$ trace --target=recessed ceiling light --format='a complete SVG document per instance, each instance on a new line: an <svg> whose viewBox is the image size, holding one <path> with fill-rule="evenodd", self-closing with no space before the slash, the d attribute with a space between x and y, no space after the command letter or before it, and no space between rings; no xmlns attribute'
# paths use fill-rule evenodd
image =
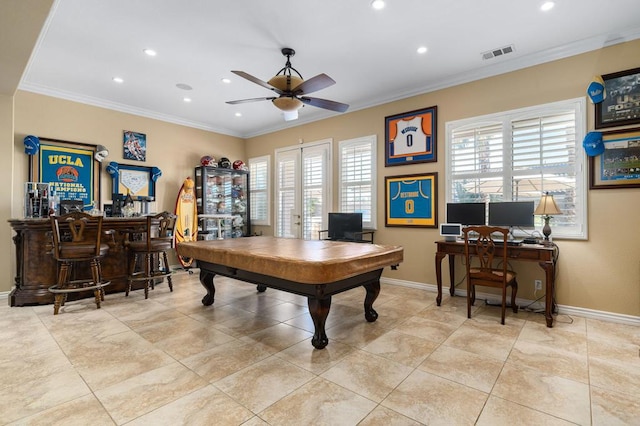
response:
<svg viewBox="0 0 640 426"><path fill-rule="evenodd" d="M222 78L221 81L222 83L229 84L231 83L231 80L228 78Z"/></svg>
<svg viewBox="0 0 640 426"><path fill-rule="evenodd" d="M155 50L151 49L144 49L143 51L146 55L151 56L156 56L157 54L157 52Z"/></svg>
<svg viewBox="0 0 640 426"><path fill-rule="evenodd" d="M241 117L242 115L242 113L238 112L237 111L234 115L237 117Z"/></svg>
<svg viewBox="0 0 640 426"><path fill-rule="evenodd" d="M190 98L186 97L182 99L185 103L189 103L193 100Z"/></svg>
<svg viewBox="0 0 640 426"><path fill-rule="evenodd" d="M182 90L192 90L192 87L190 85L183 83L180 83L176 84L176 87Z"/></svg>
<svg viewBox="0 0 640 426"><path fill-rule="evenodd" d="M417 53L422 54L426 53L428 49L426 48L428 47L422 46L417 49Z"/></svg>
<svg viewBox="0 0 640 426"><path fill-rule="evenodd" d="M554 7L555 3L552 1L548 1L544 3L543 3L540 8L543 11L548 11L552 9Z"/></svg>
<svg viewBox="0 0 640 426"><path fill-rule="evenodd" d="M384 8L385 7L385 3L384 0L373 0L371 3L371 7L376 10L380 10Z"/></svg>
<svg viewBox="0 0 640 426"><path fill-rule="evenodd" d="M123 83L124 80L122 78L118 77L113 77L112 80L113 81L117 83Z"/></svg>

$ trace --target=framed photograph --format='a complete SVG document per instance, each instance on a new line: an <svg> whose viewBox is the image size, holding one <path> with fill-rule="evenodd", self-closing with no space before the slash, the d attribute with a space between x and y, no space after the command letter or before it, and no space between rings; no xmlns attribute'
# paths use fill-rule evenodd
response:
<svg viewBox="0 0 640 426"><path fill-rule="evenodd" d="M123 157L125 160L146 161L146 152L147 148L146 141L146 136L145 134L129 131L124 131L123 140Z"/></svg>
<svg viewBox="0 0 640 426"><path fill-rule="evenodd" d="M390 227L396 226L437 228L437 198L437 172L385 177L385 226Z"/></svg>
<svg viewBox="0 0 640 426"><path fill-rule="evenodd" d="M44 138L40 138L40 144L38 152L30 157L29 171L30 181L49 183L51 191L55 190L61 201L73 201L77 204L82 203L84 210L90 210L94 202L100 207L100 174L101 170L100 163L94 160L97 146L88 144Z"/></svg>
<svg viewBox="0 0 640 426"><path fill-rule="evenodd" d="M140 197L155 197L155 181L153 178L153 168L149 167L121 164L110 162L108 170L112 177L113 181L113 194L127 195L127 190L133 198Z"/></svg>
<svg viewBox="0 0 640 426"><path fill-rule="evenodd" d="M605 148L604 152L600 155L589 158L589 173L590 189L633 188L640 188L640 128L634 128L607 132L603 134L603 140Z"/></svg>
<svg viewBox="0 0 640 426"><path fill-rule="evenodd" d="M640 68L636 68L628 70L601 76L605 84L606 98L600 103L595 105L595 128L598 129L621 126L640 124Z"/></svg>
<svg viewBox="0 0 640 426"><path fill-rule="evenodd" d="M428 108L385 117L385 167L426 162L437 162L436 153L437 107L433 106Z"/></svg>

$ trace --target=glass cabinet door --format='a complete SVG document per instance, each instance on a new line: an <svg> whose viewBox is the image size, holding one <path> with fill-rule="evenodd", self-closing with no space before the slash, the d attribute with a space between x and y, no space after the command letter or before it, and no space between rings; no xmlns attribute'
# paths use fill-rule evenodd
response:
<svg viewBox="0 0 640 426"><path fill-rule="evenodd" d="M249 210L249 179L247 171L214 167L203 167L195 168L196 193L199 219L199 239L209 240L216 239L236 238L250 235Z"/></svg>

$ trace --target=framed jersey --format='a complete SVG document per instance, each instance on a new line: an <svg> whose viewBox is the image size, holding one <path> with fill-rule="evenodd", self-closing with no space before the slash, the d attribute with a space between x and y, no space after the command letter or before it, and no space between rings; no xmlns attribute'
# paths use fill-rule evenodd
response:
<svg viewBox="0 0 640 426"><path fill-rule="evenodd" d="M386 213L385 220L385 227L398 226L438 228L437 217L437 172L398 176L385 176L385 209Z"/></svg>
<svg viewBox="0 0 640 426"><path fill-rule="evenodd" d="M437 162L436 152L437 106L427 108L385 117L385 166L392 166L425 162Z"/></svg>

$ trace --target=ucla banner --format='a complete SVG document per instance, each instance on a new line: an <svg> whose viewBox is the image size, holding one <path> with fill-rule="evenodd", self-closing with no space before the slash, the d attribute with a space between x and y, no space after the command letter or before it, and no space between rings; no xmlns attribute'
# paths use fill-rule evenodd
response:
<svg viewBox="0 0 640 426"><path fill-rule="evenodd" d="M99 205L99 171L94 160L95 146L59 141L41 139L39 152L33 156L32 167L32 179L50 184L51 191L55 191L61 200L81 200L85 210L90 209L94 201Z"/></svg>

